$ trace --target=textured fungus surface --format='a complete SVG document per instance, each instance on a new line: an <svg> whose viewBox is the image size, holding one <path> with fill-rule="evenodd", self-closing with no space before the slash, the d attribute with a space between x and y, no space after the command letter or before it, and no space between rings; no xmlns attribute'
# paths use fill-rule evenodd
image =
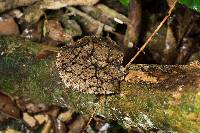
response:
<svg viewBox="0 0 200 133"><path fill-rule="evenodd" d="M104 94L119 93L119 86L120 82L123 78L124 74L122 63L123 59L123 53L120 49L115 42L108 38L98 37L84 37L73 44L65 47L58 53L56 63L60 76L66 87L71 89L76 90L87 93L98 94Z"/></svg>

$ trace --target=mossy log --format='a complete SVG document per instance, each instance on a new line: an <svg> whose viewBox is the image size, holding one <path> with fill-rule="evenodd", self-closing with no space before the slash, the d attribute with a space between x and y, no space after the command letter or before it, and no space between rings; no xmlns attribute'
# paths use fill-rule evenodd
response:
<svg viewBox="0 0 200 133"><path fill-rule="evenodd" d="M100 99L98 95L86 94L70 90L69 88L64 88L55 65L56 52L43 58L39 58L41 53L48 46L10 37L0 37L0 91L8 94L12 96L16 96L30 99L37 102L43 102L49 104L53 104L70 107L85 115L91 115L96 107L99 107L96 113L104 116L109 119L116 120L123 126L128 128L137 126L149 128L159 128L168 131L191 132L200 132L200 63L188 65L139 65L133 64L128 69L129 73L125 76L125 80L121 82L119 94L107 95Z"/></svg>

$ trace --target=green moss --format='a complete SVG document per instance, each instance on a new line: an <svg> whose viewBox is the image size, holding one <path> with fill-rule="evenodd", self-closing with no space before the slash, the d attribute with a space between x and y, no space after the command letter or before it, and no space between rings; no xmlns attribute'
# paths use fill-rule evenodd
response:
<svg viewBox="0 0 200 133"><path fill-rule="evenodd" d="M168 126L165 126L169 123L165 122L166 115L165 117L164 113L163 108L166 107L165 102L165 98L162 97L166 97L167 100L168 95L158 90L156 90L142 89L145 87L141 87L141 88L136 85L130 84L132 85L127 85L127 83L122 83L121 88L123 88L121 94L109 96L107 96L106 101L100 108L98 112L100 114L102 114L108 118L118 120L118 122L125 126L129 127L138 126L138 124L141 124L147 127L151 126L153 128L157 127L161 127L164 129L168 129ZM91 111L90 114L92 113ZM148 122L150 121L151 123Z"/></svg>
<svg viewBox="0 0 200 133"><path fill-rule="evenodd" d="M12 88L14 88L13 84L10 84L14 81L10 78L8 79L6 79L3 77L1 77L0 80L1 90L3 90L3 92L12 92Z"/></svg>
<svg viewBox="0 0 200 133"><path fill-rule="evenodd" d="M200 111L199 104L200 106L199 97L199 93L195 93L191 92L189 93L187 93L187 95L182 96L180 100L182 102L169 106L169 107L166 111L167 115L168 113L169 120L171 127L179 132L200 132L200 116L199 118Z"/></svg>
<svg viewBox="0 0 200 133"><path fill-rule="evenodd" d="M19 40L7 37L1 37L0 46L4 47L1 52L4 52L4 56L0 56L0 76L1 74L0 83L1 89L5 92L11 94L15 93L15 95L30 98L34 100L35 101L49 103L49 104L53 102L53 97L52 97L54 90L59 89L60 89L60 84L59 86L56 80L54 82L55 77L52 76L54 72L57 69L53 69L55 66L54 62L55 58L54 57L56 56L50 56L44 59L37 59L36 54L44 47L40 44L38 44L26 41Z"/></svg>

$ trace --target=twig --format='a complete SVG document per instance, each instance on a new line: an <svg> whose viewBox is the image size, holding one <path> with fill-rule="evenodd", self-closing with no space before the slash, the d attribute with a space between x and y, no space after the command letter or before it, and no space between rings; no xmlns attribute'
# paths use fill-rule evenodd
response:
<svg viewBox="0 0 200 133"><path fill-rule="evenodd" d="M95 110L94 110L92 115L91 116L84 129L82 132L83 133L85 133L85 129L86 131L90 123L94 117L94 116L96 113L99 107L99 106L100 105L96 106Z"/></svg>
<svg viewBox="0 0 200 133"><path fill-rule="evenodd" d="M97 103L99 103L96 107L91 116L85 127L82 131L82 133L85 133L85 131L88 127L90 123L94 117L99 108L101 107L102 103L102 99L106 98L104 96L100 96L99 102Z"/></svg>
<svg viewBox="0 0 200 133"><path fill-rule="evenodd" d="M168 15L164 17L164 18L155 30L151 35L146 41L136 54L134 56L125 67L126 68L136 59L138 55L142 52L152 39L162 26L170 16L172 12L172 11L174 8L177 2L177 0L175 0L173 4L168 12Z"/></svg>
<svg viewBox="0 0 200 133"><path fill-rule="evenodd" d="M103 24L103 29L108 32L112 32L116 30L112 27L108 25L104 24L97 20L96 20L87 14L82 12L79 10L73 7L68 7L67 9L75 15L81 16L82 17L86 20L87 20L89 24L92 24L98 26L102 26Z"/></svg>

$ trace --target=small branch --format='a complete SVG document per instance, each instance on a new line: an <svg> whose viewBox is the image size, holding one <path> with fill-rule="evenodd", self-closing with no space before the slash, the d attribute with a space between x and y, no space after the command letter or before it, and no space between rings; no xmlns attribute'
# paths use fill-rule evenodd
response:
<svg viewBox="0 0 200 133"><path fill-rule="evenodd" d="M97 30L98 28L103 26L103 29L108 32L112 32L116 30L112 27L108 25L104 24L97 20L96 20L90 16L85 13L84 13L77 9L73 7L69 7L67 8L72 14L77 15L83 18L80 19L84 19L84 22L88 25L89 25L93 30L95 26Z"/></svg>
<svg viewBox="0 0 200 133"><path fill-rule="evenodd" d="M172 12L172 11L174 8L177 2L177 0L175 0L169 11L168 10L168 15L164 17L164 18L155 30L151 35L146 41L136 54L134 56L125 67L126 68L136 59L138 55L142 52L152 39L159 30L170 16Z"/></svg>
<svg viewBox="0 0 200 133"><path fill-rule="evenodd" d="M90 123L95 116L95 115L102 106L102 101L103 101L105 97L103 96L98 97L100 98L98 104L95 108L93 112L92 111L92 115L91 115L89 120L86 125L85 128L84 127L82 133L86 133L85 132L87 129Z"/></svg>

